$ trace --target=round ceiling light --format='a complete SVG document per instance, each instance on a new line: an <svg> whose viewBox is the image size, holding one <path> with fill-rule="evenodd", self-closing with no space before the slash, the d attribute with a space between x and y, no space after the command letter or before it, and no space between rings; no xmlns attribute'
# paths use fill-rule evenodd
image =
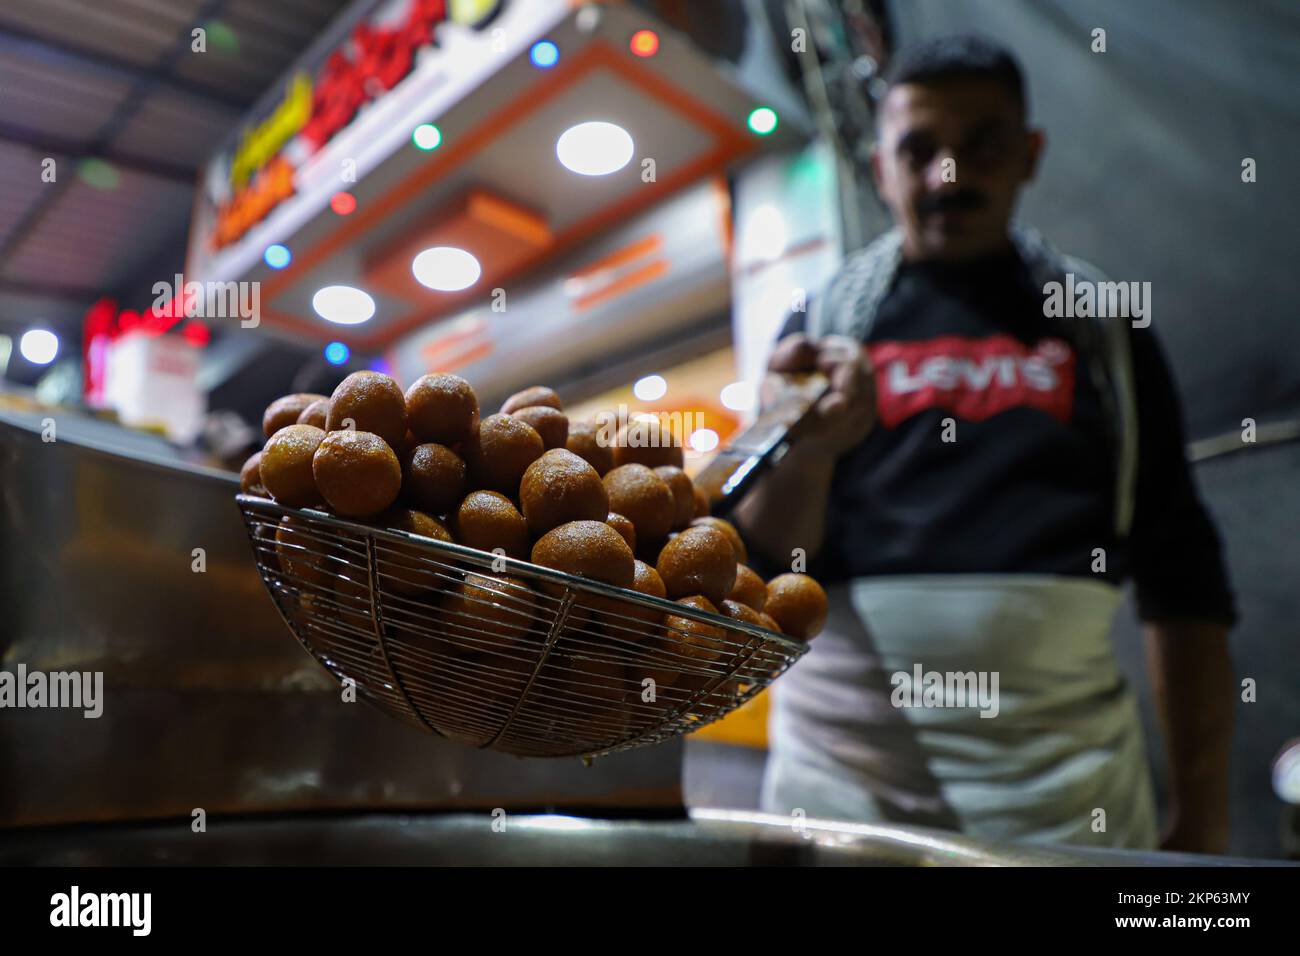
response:
<svg viewBox="0 0 1300 956"><path fill-rule="evenodd" d="M468 251L456 247L440 246L426 249L418 254L412 262L412 271L416 279L424 286L437 291L452 292L468 288L477 282L482 272L479 261Z"/></svg>
<svg viewBox="0 0 1300 956"><path fill-rule="evenodd" d="M348 325L360 324L366 322L375 314L376 308L373 298L362 290L344 285L334 285L321 288L313 295L312 304L314 309L323 319L337 324Z"/></svg>
<svg viewBox="0 0 1300 956"><path fill-rule="evenodd" d="M53 361L57 355L59 347L59 340L56 334L49 330L37 328L26 331L20 339L20 352L27 361L37 365L46 365Z"/></svg>
<svg viewBox="0 0 1300 956"><path fill-rule="evenodd" d="M634 144L631 136L626 130L616 124L600 121L592 121L575 125L564 132L557 141L556 151L559 161L568 169L581 175L594 176L608 175L621 169L631 161L634 151Z"/></svg>

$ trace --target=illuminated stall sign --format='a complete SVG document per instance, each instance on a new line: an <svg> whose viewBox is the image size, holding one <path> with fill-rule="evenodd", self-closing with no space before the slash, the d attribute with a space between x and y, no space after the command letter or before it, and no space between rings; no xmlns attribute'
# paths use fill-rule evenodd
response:
<svg viewBox="0 0 1300 956"><path fill-rule="evenodd" d="M419 49L436 45L436 28L446 20L474 29L483 29L505 5L505 0L409 0L404 19L392 26L378 26L365 22L358 24L348 40L327 57L313 79L308 72L296 73L281 103L267 119L245 130L231 159L229 171L230 198L218 204L216 224L210 236L211 247L220 248L232 244L294 192L293 177L296 168L282 150L289 143L300 139L308 156L322 149L335 135L351 123L362 106L384 95L411 72Z"/></svg>

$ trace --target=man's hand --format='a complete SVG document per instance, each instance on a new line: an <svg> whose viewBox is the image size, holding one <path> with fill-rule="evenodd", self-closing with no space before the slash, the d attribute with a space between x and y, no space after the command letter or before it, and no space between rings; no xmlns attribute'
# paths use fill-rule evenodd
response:
<svg viewBox="0 0 1300 956"><path fill-rule="evenodd" d="M769 371L775 373L822 372L829 378L829 391L819 401L814 412L815 419L802 425L795 446L801 452L810 452L835 458L864 441L876 421L875 386L872 368L861 344L846 336L829 336L814 340L802 333L795 333L778 341L769 362Z"/></svg>

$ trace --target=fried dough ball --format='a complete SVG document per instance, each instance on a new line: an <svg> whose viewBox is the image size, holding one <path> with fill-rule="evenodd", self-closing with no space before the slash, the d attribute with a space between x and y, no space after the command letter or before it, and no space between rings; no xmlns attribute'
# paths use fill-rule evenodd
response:
<svg viewBox="0 0 1300 956"><path fill-rule="evenodd" d="M742 564L747 563L748 559L746 546L739 532L733 524L725 519L709 516L694 518L690 523L690 527L712 527L723 532L731 542L736 554L736 561Z"/></svg>
<svg viewBox="0 0 1300 956"><path fill-rule="evenodd" d="M773 578L767 585L767 597L764 609L778 624L781 632L789 636L808 640L816 636L824 626L828 611L828 597L820 584L806 574L786 573Z"/></svg>
<svg viewBox="0 0 1300 956"><path fill-rule="evenodd" d="M566 448L569 429L569 420L563 412L549 406L538 406L528 406L509 413L511 417L525 421L536 430L543 440L544 447L548 450Z"/></svg>
<svg viewBox="0 0 1300 956"><path fill-rule="evenodd" d="M402 447L407 432L405 399L400 388L394 380L387 376L373 371L358 371L347 376L336 388L331 396L327 424L327 431L350 430L369 432L377 435L392 448Z"/></svg>
<svg viewBox="0 0 1300 956"><path fill-rule="evenodd" d="M548 387L542 386L533 386L517 392L509 397L503 404L499 410L501 414L511 414L522 408L537 406L544 406L563 411L563 404L556 392Z"/></svg>
<svg viewBox="0 0 1300 956"><path fill-rule="evenodd" d="M539 677L557 699L557 709L562 709L563 715L556 721L556 733L588 738L608 745L628 736L631 718L630 700L633 694L639 694L639 687L634 688L625 668L620 662L609 659L572 654L552 654Z"/></svg>
<svg viewBox="0 0 1300 956"><path fill-rule="evenodd" d="M483 419L475 435L466 441L462 449L472 482L482 488L493 490L512 496L518 494L521 479L528 466L541 457L545 450L543 441L536 431L524 421L504 414L496 414Z"/></svg>
<svg viewBox="0 0 1300 956"><path fill-rule="evenodd" d="M472 436L479 423L480 410L477 396L469 383L459 376L441 373L424 375L411 385L404 397L408 427L418 442L449 445L466 440Z"/></svg>
<svg viewBox="0 0 1300 956"><path fill-rule="evenodd" d="M725 616L749 624L760 627L764 626L759 613L752 608L740 602L728 599L723 601L720 607L720 611Z"/></svg>
<svg viewBox="0 0 1300 956"><path fill-rule="evenodd" d="M671 530L681 530L687 527L695 517L696 506L693 483L689 477L681 468L674 466L659 466L653 470L669 487L673 495L675 504L675 514Z"/></svg>
<svg viewBox="0 0 1300 956"><path fill-rule="evenodd" d="M380 513L395 501L401 488L402 474L397 457L385 441L377 435L362 431L338 431L328 433L320 443L314 454L312 468L317 488L334 511L345 517L366 517Z"/></svg>
<svg viewBox="0 0 1300 956"><path fill-rule="evenodd" d="M647 466L638 463L618 466L606 474L603 479L609 498L609 509L627 517L635 525L637 540L647 546L664 538L670 532L675 516L675 502L671 488Z"/></svg>
<svg viewBox="0 0 1300 956"><path fill-rule="evenodd" d="M456 453L444 445L431 442L417 445L404 460L402 489L405 500L420 510L443 516L454 510L464 497L467 472L466 464Z"/></svg>
<svg viewBox="0 0 1300 956"><path fill-rule="evenodd" d="M447 582L441 571L428 565L430 556L421 546L414 544L401 544L379 539L377 563L380 586L399 594L413 596L445 587ZM454 541L452 534L442 523L432 516L415 510L396 507L384 512L372 522L378 526L449 543Z"/></svg>
<svg viewBox="0 0 1300 956"><path fill-rule="evenodd" d="M330 402L328 398L322 396L305 407L297 420L297 424L308 424L322 429L326 429Z"/></svg>
<svg viewBox="0 0 1300 956"><path fill-rule="evenodd" d="M684 454L681 440L657 419L643 419L629 422L620 429L613 452L614 465L641 464L651 468L668 465L682 468L684 464Z"/></svg>
<svg viewBox="0 0 1300 956"><path fill-rule="evenodd" d="M488 491L473 491L465 497L456 512L455 523L458 540L461 544L487 552L500 548L510 557L527 560L530 550L530 537L526 521L510 499L498 492Z"/></svg>
<svg viewBox="0 0 1300 956"><path fill-rule="evenodd" d="M669 614L665 620L665 626L672 650L703 662L715 662L730 651L725 632L721 627L684 616ZM697 610L718 614L718 608L704 596L695 595L680 599L676 603Z"/></svg>
<svg viewBox="0 0 1300 956"><path fill-rule="evenodd" d="M322 499L316 485L312 466L313 456L326 435L324 431L309 425L291 424L280 429L268 440L262 454L259 468L263 484L274 500L289 507L308 507L321 504Z"/></svg>
<svg viewBox="0 0 1300 956"><path fill-rule="evenodd" d="M302 519L291 516L284 516L275 532L275 546L281 569L291 583L303 589L312 588L328 589L332 586L329 547L319 534Z"/></svg>
<svg viewBox="0 0 1300 956"><path fill-rule="evenodd" d="M263 453L262 451L257 451L247 459L241 468L240 475L240 487L242 493L262 497L268 497L268 492L262 482L260 471L260 465Z"/></svg>
<svg viewBox="0 0 1300 956"><path fill-rule="evenodd" d="M693 492L695 503L695 517L705 517L709 515L711 510L708 497L703 489L693 484Z"/></svg>
<svg viewBox="0 0 1300 956"><path fill-rule="evenodd" d="M692 595L702 595L715 605L720 605L731 591L737 574L737 565L732 547L725 534L715 528L693 527L685 530L666 543L660 553L656 568L663 580L670 598L678 599Z"/></svg>
<svg viewBox="0 0 1300 956"><path fill-rule="evenodd" d="M537 537L564 523L581 520L604 521L609 513L609 498L602 480L591 465L578 456L562 448L556 448L546 452L527 467L520 482L519 494L523 512L531 533Z"/></svg>
<svg viewBox="0 0 1300 956"><path fill-rule="evenodd" d="M598 422L591 420L576 422L570 421L566 443L566 448L588 461L602 477L614 467L614 460L612 442L607 442L603 436L603 426Z"/></svg>
<svg viewBox="0 0 1300 956"><path fill-rule="evenodd" d="M758 612L763 611L767 595L767 586L759 575L748 566L743 564L738 564L735 583L729 594L729 598L747 606Z"/></svg>
<svg viewBox="0 0 1300 956"><path fill-rule="evenodd" d="M538 540L532 549L531 559L534 563L560 571L588 578L618 587L628 588L633 584L635 573L633 553L619 533L602 521L578 520L561 525L549 531Z"/></svg>
<svg viewBox="0 0 1300 956"><path fill-rule="evenodd" d="M605 521L620 534L635 553L636 549L636 537L635 526L628 518L616 512L609 512Z"/></svg>
<svg viewBox="0 0 1300 956"><path fill-rule="evenodd" d="M325 396L312 393L297 393L278 398L266 408L263 418L263 427L265 438L271 438L280 428L299 423L300 415L316 400L325 400Z"/></svg>
<svg viewBox="0 0 1300 956"><path fill-rule="evenodd" d="M779 625L776 620L764 612L759 612L758 616L760 620L761 626L776 633L782 633Z"/></svg>
<svg viewBox="0 0 1300 956"><path fill-rule="evenodd" d="M452 632L467 631L480 632L487 643L507 645L525 638L539 623L537 611L537 596L527 582L514 576L479 573L470 573L442 603L447 625Z"/></svg>

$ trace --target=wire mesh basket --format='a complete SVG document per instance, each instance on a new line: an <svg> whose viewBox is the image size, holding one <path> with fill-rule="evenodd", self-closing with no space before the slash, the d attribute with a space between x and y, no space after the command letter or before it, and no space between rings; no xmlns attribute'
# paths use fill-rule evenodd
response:
<svg viewBox="0 0 1300 956"><path fill-rule="evenodd" d="M242 495L237 496L260 575L283 618L303 646L341 682L351 679L360 695L406 724L472 746L533 757L596 756L654 743L701 728L748 701L806 651L806 643L757 626L495 554Z"/></svg>

